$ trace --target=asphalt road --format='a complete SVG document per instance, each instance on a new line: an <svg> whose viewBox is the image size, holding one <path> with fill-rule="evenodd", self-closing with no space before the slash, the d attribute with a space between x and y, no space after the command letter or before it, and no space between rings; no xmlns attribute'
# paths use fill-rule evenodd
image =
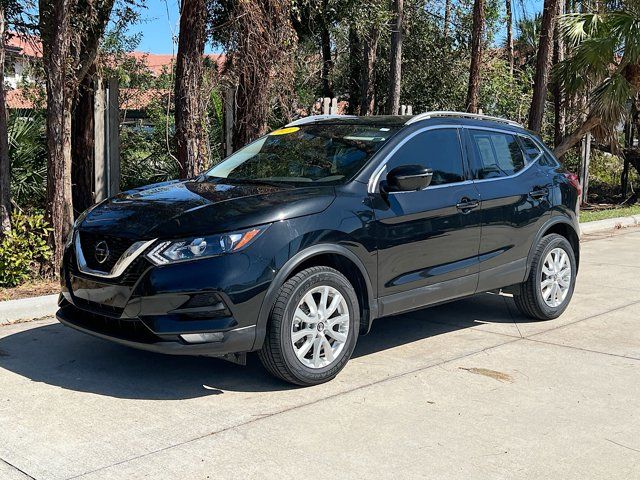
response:
<svg viewBox="0 0 640 480"><path fill-rule="evenodd" d="M0 479L95 479L336 478L531 479L640 478L640 230L585 242L576 292L570 307L559 320L531 323L519 315L509 297L490 294L375 322L371 335L360 338L354 358L334 382L311 388L293 388L269 377L254 357L245 368L214 359L172 357L132 350L80 334L49 320L0 327Z"/></svg>

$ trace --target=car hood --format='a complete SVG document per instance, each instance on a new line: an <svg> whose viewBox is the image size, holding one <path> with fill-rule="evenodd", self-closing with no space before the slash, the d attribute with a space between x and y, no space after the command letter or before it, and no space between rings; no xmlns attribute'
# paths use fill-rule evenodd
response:
<svg viewBox="0 0 640 480"><path fill-rule="evenodd" d="M80 223L79 228L84 231L141 239L152 238L175 238L194 235L202 235L245 228L320 212L327 208L335 198L334 187L295 187L255 184L227 184L204 180L188 180L161 183L124 192L110 198L94 207Z"/></svg>

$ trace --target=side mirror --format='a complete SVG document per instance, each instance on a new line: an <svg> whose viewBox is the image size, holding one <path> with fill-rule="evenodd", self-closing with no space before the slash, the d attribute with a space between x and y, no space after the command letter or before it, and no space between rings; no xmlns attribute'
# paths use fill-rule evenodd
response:
<svg viewBox="0 0 640 480"><path fill-rule="evenodd" d="M419 165L403 165L395 168L388 172L386 179L386 185L383 185L383 189L388 192L396 192L417 191L422 190L429 186L432 180L433 174L432 170Z"/></svg>

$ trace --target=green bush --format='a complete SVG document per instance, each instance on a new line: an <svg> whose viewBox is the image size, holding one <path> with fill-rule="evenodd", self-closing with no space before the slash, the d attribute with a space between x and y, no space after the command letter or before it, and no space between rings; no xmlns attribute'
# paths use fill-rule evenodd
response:
<svg viewBox="0 0 640 480"><path fill-rule="evenodd" d="M15 212L12 216L12 231L0 239L0 287L11 287L16 286L31 278L39 267L51 257L51 250L47 243L47 238L51 230L41 214L27 215Z"/></svg>

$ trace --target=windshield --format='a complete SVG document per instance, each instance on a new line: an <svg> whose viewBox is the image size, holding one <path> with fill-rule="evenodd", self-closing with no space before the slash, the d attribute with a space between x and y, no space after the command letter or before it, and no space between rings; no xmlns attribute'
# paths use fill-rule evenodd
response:
<svg viewBox="0 0 640 480"><path fill-rule="evenodd" d="M298 184L307 183L337 184L347 182L360 170L377 150L397 131L398 127L386 127L367 125L320 125L316 124L279 129L259 139L238 151L207 172L205 176L242 181L282 182Z"/></svg>

